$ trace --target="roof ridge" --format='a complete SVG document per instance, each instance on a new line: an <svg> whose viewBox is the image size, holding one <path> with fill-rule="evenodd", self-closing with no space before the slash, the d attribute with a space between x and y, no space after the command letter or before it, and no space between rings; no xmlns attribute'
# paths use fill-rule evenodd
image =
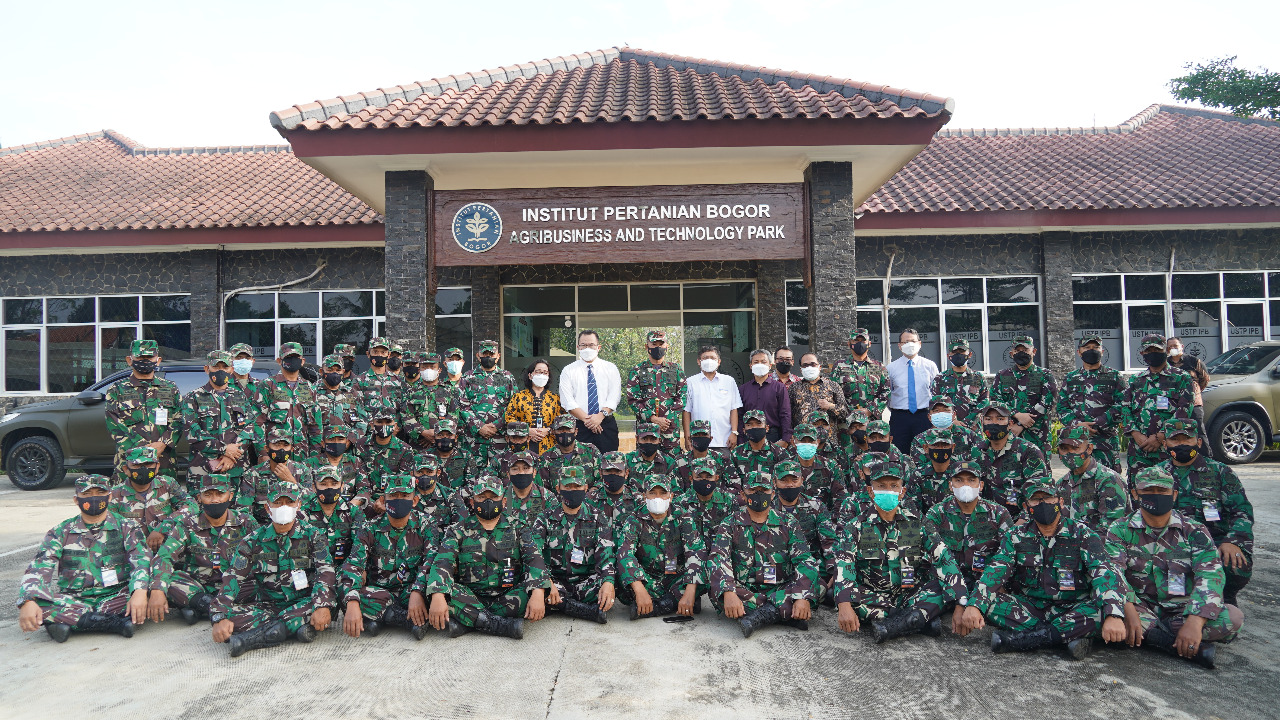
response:
<svg viewBox="0 0 1280 720"><path fill-rule="evenodd" d="M1262 117L1241 117L1226 112L1157 103L1149 106L1119 125L1087 127L1032 127L1010 128L943 128L936 133L936 137L983 137L1073 135L1103 135L1132 133L1162 113L1167 113L1254 124L1280 126L1280 122Z"/></svg>
<svg viewBox="0 0 1280 720"><path fill-rule="evenodd" d="M132 155L137 156L199 155L212 155L246 153L292 153L292 147L287 144L279 145L221 146L194 146L161 148L139 147L133 150Z"/></svg>
<svg viewBox="0 0 1280 720"><path fill-rule="evenodd" d="M108 131L103 130L79 134L7 147L0 148L0 156L20 153L35 150L49 148L103 138Z"/></svg>
<svg viewBox="0 0 1280 720"><path fill-rule="evenodd" d="M1261 116L1253 116L1247 117L1235 115L1229 112L1209 109L1167 104L1159 104L1159 111L1184 115L1251 124L1258 124L1272 126L1280 126L1280 121Z"/></svg>
<svg viewBox="0 0 1280 720"><path fill-rule="evenodd" d="M0 156L106 138L116 143L119 147L132 156L155 156L212 154L293 152L291 146L287 144L272 145L206 146L195 146L158 148L148 147L112 129L106 129L98 131L80 134L4 148L0 148Z"/></svg>

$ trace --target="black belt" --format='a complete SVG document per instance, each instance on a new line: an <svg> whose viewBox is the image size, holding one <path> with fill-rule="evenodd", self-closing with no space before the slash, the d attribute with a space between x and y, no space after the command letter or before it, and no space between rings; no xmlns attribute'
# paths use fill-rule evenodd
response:
<svg viewBox="0 0 1280 720"><path fill-rule="evenodd" d="M913 412L905 409L890 408L891 412L898 412L910 414L917 414L923 412L927 412L928 410L924 408L919 409Z"/></svg>

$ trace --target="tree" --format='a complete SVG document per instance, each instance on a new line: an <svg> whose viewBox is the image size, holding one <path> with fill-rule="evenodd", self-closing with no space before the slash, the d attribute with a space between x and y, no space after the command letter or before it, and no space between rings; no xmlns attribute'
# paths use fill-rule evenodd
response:
<svg viewBox="0 0 1280 720"><path fill-rule="evenodd" d="M1280 120L1280 74L1260 67L1256 72L1234 66L1236 56L1211 60L1205 64L1189 63L1183 66L1189 74L1170 80L1169 87L1178 100L1198 102L1210 107L1223 108L1238 116L1247 117L1262 115L1275 120Z"/></svg>

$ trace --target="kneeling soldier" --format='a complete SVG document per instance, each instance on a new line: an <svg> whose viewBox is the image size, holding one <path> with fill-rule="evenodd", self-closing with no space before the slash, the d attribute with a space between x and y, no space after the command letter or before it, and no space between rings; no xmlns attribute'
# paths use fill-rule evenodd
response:
<svg viewBox="0 0 1280 720"><path fill-rule="evenodd" d="M531 529L534 542L541 548L551 582L548 603L549 609L563 612L570 617L589 620L602 624L607 622L606 612L614 605L617 569L612 522L603 511L590 504L584 504L588 483L585 470L578 466L561 467L558 485L560 503L549 507L534 521Z"/></svg>
<svg viewBox="0 0 1280 720"><path fill-rule="evenodd" d="M109 507L112 512L136 522L142 527L149 549L155 552L164 541L168 532L167 521L185 510L196 511L196 507L184 487L170 476L158 474L160 463L156 450L149 446L140 446L128 451L123 474L125 480L115 485L111 492Z"/></svg>
<svg viewBox="0 0 1280 720"><path fill-rule="evenodd" d="M351 552L354 542L355 532L366 522L360 509L344 498L344 487L339 468L326 464L314 470L314 494L309 494L302 502L299 512L299 519L316 528L326 537L335 572L339 571Z"/></svg>
<svg viewBox="0 0 1280 720"><path fill-rule="evenodd" d="M619 595L623 602L631 605L631 620L675 613L688 616L693 615L699 584L706 583L702 577L705 549L696 523L687 510L672 506L674 483L670 475L650 475L642 481L646 487L644 507L621 519L618 535L618 561L621 584Z"/></svg>

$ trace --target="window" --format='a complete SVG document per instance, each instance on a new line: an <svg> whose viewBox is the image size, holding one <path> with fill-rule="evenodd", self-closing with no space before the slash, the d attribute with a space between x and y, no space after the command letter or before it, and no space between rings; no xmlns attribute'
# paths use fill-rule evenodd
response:
<svg viewBox="0 0 1280 720"><path fill-rule="evenodd" d="M1092 332L1103 336L1104 362L1120 369L1133 370L1142 369L1139 342L1142 336L1149 333L1172 334L1182 339L1188 353L1208 362L1227 350L1253 342L1280 337L1280 272L1246 272L1100 275L1073 277L1073 291L1076 340Z"/></svg>
<svg viewBox="0 0 1280 720"><path fill-rule="evenodd" d="M382 290L336 290L332 291L285 291L236 294L227 300L225 310L225 343L227 347L240 343L246 343L253 347L256 359L275 359L280 344L298 341L308 362L317 363L338 344L356 345L357 365L363 369L364 356L369 342L380 329L374 325L385 319L380 315L375 315L375 307L380 309L383 303Z"/></svg>
<svg viewBox="0 0 1280 720"><path fill-rule="evenodd" d="M809 329L809 321L808 292L802 280L788 280L785 284L785 296L787 329L786 344L792 348L797 359L811 349Z"/></svg>
<svg viewBox="0 0 1280 720"><path fill-rule="evenodd" d="M169 360L191 358L191 333L189 296L184 294L144 295L127 295L3 299L0 359L4 380L2 391L6 393L72 394L87 388L99 380L123 369L133 340L140 338L156 340L161 358Z"/></svg>
<svg viewBox="0 0 1280 720"><path fill-rule="evenodd" d="M470 287L444 287L437 289L435 304L435 345L437 352L442 353L450 347L457 347L464 350L464 356L469 358L473 356L473 337L471 321L472 292Z"/></svg>

